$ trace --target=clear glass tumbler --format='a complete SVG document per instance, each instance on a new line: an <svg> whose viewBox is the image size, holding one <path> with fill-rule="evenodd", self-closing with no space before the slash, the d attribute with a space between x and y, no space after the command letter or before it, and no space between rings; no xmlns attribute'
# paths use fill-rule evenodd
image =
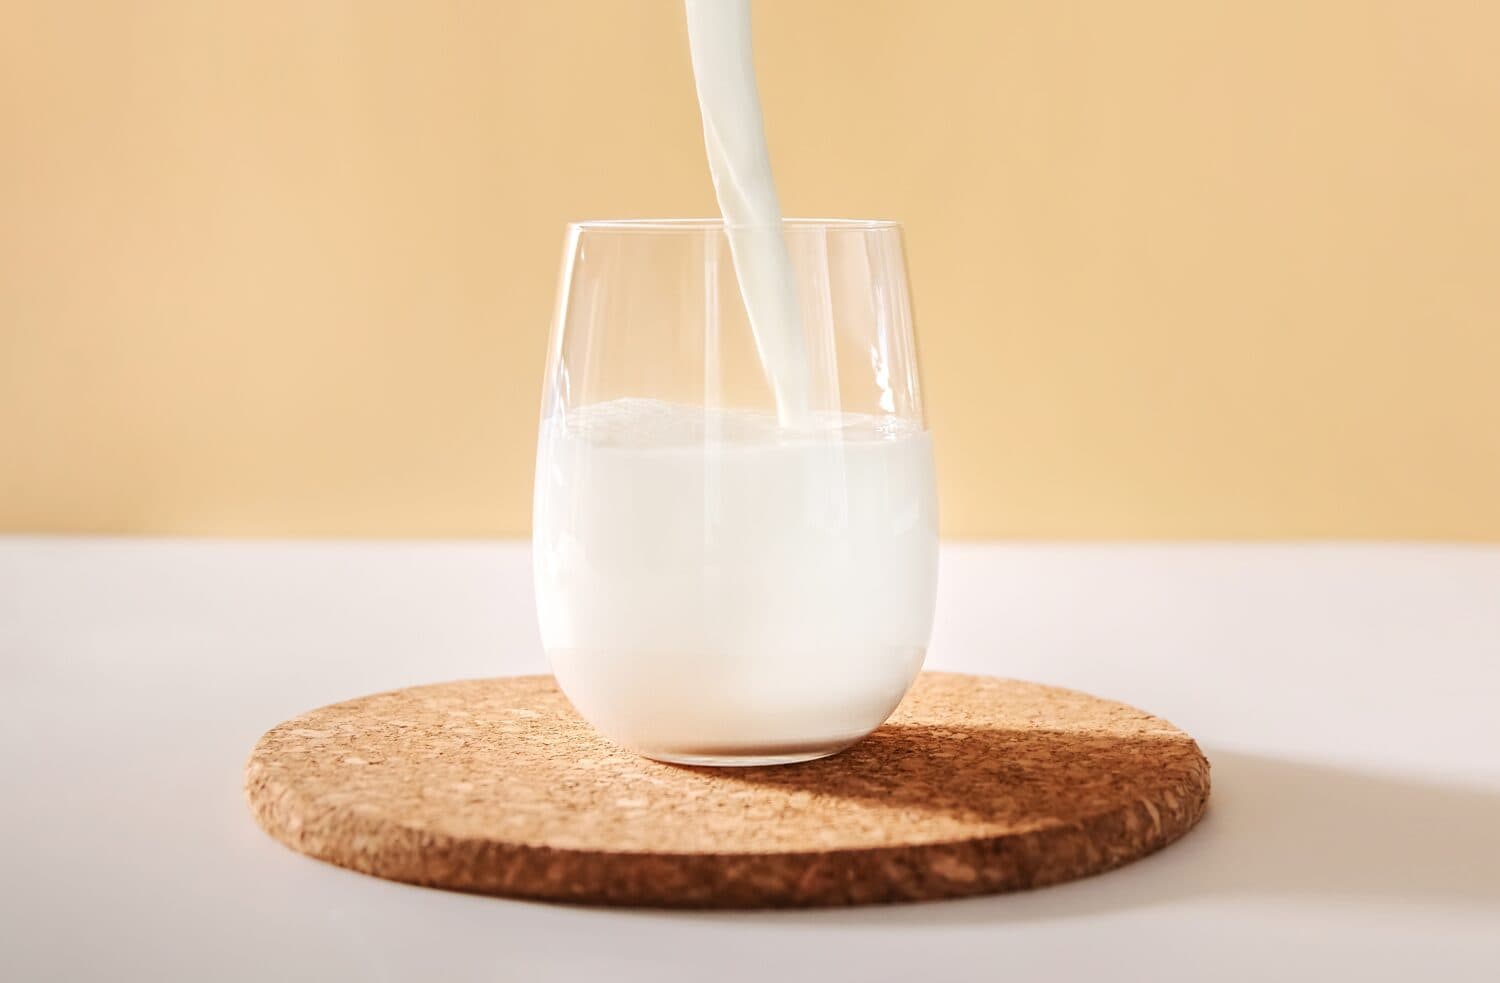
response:
<svg viewBox="0 0 1500 983"><path fill-rule="evenodd" d="M916 349L900 227L887 221L789 219L784 226L802 317L806 411L793 420L777 419L776 400L741 299L724 224L719 220L585 221L569 228L545 375L534 501L534 571L542 641L560 686L583 717L611 740L651 758L698 765L750 765L806 760L834 753L878 727L894 709L921 668L932 625L937 569L937 510L931 442L923 418Z"/></svg>

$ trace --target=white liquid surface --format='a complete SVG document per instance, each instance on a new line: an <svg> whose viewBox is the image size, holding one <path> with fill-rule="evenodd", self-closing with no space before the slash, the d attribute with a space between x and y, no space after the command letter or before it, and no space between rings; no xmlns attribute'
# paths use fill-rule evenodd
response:
<svg viewBox="0 0 1500 983"><path fill-rule="evenodd" d="M834 415L809 417L804 427L788 430L769 414L706 409L630 398L586 406L542 422L533 526L541 637L559 683L583 715L609 738L643 753L681 760L713 756L799 755L837 750L883 723L920 669L932 623L937 561L936 499L930 437L915 425L892 417Z"/></svg>
<svg viewBox="0 0 1500 983"><path fill-rule="evenodd" d="M781 212L772 174L753 67L749 0L686 0L689 41L709 166L732 253L736 274L761 362L772 387L782 422L801 423L809 404L809 370L794 271L783 233Z"/></svg>

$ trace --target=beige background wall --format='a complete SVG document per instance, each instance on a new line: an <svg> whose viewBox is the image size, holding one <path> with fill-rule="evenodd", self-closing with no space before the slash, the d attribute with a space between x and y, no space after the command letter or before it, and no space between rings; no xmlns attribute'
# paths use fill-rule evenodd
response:
<svg viewBox="0 0 1500 983"><path fill-rule="evenodd" d="M789 213L892 217L906 223L948 534L1040 537L1500 537L1500 5L1486 2L906 2L761 0L756 49L775 164ZM675 0L433 2L0 0L0 529L181 533L461 535L525 533L539 377L564 222L570 218L711 213L680 11Z"/></svg>

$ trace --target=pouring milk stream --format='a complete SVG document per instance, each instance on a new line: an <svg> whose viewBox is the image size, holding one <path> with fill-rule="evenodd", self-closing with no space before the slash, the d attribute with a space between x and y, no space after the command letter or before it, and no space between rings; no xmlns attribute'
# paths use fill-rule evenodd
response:
<svg viewBox="0 0 1500 983"><path fill-rule="evenodd" d="M749 0L686 0L689 42L709 166L731 250L734 266L762 365L773 387L780 423L792 426L803 421L808 410L808 361L793 267L783 235L780 207L772 176L753 65Z"/></svg>

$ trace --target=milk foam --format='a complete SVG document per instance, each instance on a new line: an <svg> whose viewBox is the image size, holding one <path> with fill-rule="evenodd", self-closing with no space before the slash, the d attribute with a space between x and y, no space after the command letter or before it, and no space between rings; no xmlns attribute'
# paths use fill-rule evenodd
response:
<svg viewBox="0 0 1500 983"><path fill-rule="evenodd" d="M644 398L624 398L577 408L557 423L567 434L597 447L690 448L703 452L706 440L717 443L720 451L739 446L791 445L801 442L835 439L850 441L893 440L922 434L922 426L910 420L892 415L823 412L806 414L796 426L784 426L775 414L754 410L691 406Z"/></svg>

